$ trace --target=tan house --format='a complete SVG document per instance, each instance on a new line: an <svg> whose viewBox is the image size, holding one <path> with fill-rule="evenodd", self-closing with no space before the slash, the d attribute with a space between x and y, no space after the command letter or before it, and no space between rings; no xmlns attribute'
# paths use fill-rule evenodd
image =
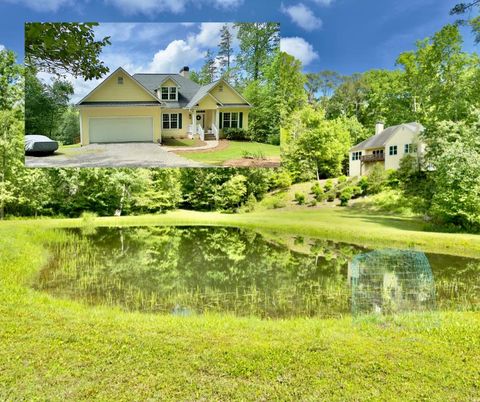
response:
<svg viewBox="0 0 480 402"><path fill-rule="evenodd" d="M248 117L251 106L245 98L223 79L201 86L189 79L189 68L185 67L177 74L130 74L122 68L117 69L78 103L80 118L81 145L93 143L144 142L161 142L162 138L192 138L198 136L201 140L218 139L223 135L224 128L248 128Z"/></svg>
<svg viewBox="0 0 480 402"><path fill-rule="evenodd" d="M385 170L400 168L400 162L405 154L424 153L425 145L419 142L419 134L425 129L421 124L413 122L390 127L385 129L382 122L376 124L375 135L358 144L350 149L349 154L349 176L360 176L367 175L376 164L380 164Z"/></svg>

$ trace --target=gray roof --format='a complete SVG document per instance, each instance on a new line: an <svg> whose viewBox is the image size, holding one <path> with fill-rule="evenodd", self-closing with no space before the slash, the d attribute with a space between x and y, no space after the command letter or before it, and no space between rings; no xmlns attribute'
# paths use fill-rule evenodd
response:
<svg viewBox="0 0 480 402"><path fill-rule="evenodd" d="M218 80L208 84L200 87L198 91L191 99L187 105L188 109L194 106L217 84L219 80Z"/></svg>
<svg viewBox="0 0 480 402"><path fill-rule="evenodd" d="M407 130L413 132L414 134L418 134L422 132L424 128L421 124L414 122L409 123L401 124L400 125L389 127L378 134L371 137L358 144L350 149L350 151L356 151L375 148L380 148L384 147L393 136L399 132L403 130Z"/></svg>
<svg viewBox="0 0 480 402"><path fill-rule="evenodd" d="M179 86L178 91L178 102L165 102L165 108L182 108L186 106L199 90L202 87L193 81L178 74L171 74L141 73L133 74L133 78L136 80L151 92L155 97L156 95L155 91L159 88L161 83L167 79L170 78L177 82Z"/></svg>

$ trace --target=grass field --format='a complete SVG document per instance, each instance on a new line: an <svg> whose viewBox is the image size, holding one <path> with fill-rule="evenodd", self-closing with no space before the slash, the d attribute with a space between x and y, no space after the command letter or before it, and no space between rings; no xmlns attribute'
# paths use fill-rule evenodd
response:
<svg viewBox="0 0 480 402"><path fill-rule="evenodd" d="M261 210L253 213L237 214L224 214L217 212L202 212L179 210L159 215L153 215L95 218L91 224L101 226L124 225L128 226L139 225L203 225L238 226L263 231L276 231L282 233L290 233L323 238L375 248L382 247L415 248L428 252L458 255L480 258L480 235L430 232L423 230L425 224L416 217L401 217L369 213L351 209L338 207L312 208L306 206L286 208L279 210ZM33 224L31 220L17 220L0 222L0 228L13 229L19 226L32 226L32 224L47 228L79 226L83 224L81 219L36 219Z"/></svg>
<svg viewBox="0 0 480 402"><path fill-rule="evenodd" d="M219 315L181 317L123 312L113 308L89 307L71 301L56 299L30 289L29 285L40 268L49 259L46 243L61 242L65 235L48 227L78 224L82 221L43 220L36 222L11 221L0 224L0 400L119 400L327 400L331 401L384 400L476 400L479 394L480 374L480 314L465 312L439 313L434 316L404 316L387 325L379 325L372 321L353 323L351 319L327 320L310 319L266 320ZM160 217L143 217L119 219L123 224L141 224L175 220L200 224L221 219L217 214L200 215L181 212ZM114 220L103 219L98 223L113 224Z"/></svg>
<svg viewBox="0 0 480 402"><path fill-rule="evenodd" d="M229 160L241 159L244 155L244 151L253 154L261 154L265 157L280 157L280 147L275 145L252 142L228 141L228 147L219 151L199 152L190 152L187 154L181 154L183 156L196 161L220 166L225 162Z"/></svg>

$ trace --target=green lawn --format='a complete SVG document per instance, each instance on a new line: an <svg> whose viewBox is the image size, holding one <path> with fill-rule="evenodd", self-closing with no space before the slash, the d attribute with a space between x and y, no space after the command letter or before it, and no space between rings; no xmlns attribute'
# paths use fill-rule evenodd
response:
<svg viewBox="0 0 480 402"><path fill-rule="evenodd" d="M348 318L333 320L306 319L266 320L219 315L181 317L123 312L112 308L86 306L72 301L57 299L29 288L29 283L49 257L45 244L61 242L65 235L47 228L82 223L74 220L41 220L33 222L12 221L0 223L0 400L229 400L326 400L330 401L387 400L477 400L480 390L480 313L466 312L439 313L434 316L405 316L390 324L379 325L373 322L354 323ZM173 214L119 219L122 224L165 223L226 223L230 217L217 214L186 213L181 211ZM250 216L255 221L272 222L270 216ZM292 215L285 224L290 228L300 215ZM117 220L109 218L98 221L103 224L111 224ZM250 220L246 215L237 218L245 224ZM418 318L425 320L420 326L414 325ZM335 215L335 223L344 218ZM285 222L285 216L276 220Z"/></svg>
<svg viewBox="0 0 480 402"><path fill-rule="evenodd" d="M240 159L244 156L244 152L247 152L251 154L261 154L266 157L280 157L280 147L275 145L252 142L228 141L228 147L219 151L199 152L195 152L181 153L182 156L196 161L214 165L218 165L220 166L226 161L236 159Z"/></svg>

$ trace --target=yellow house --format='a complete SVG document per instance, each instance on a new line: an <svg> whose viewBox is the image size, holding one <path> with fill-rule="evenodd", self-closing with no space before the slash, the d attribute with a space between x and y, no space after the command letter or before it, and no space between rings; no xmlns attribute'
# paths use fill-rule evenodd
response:
<svg viewBox="0 0 480 402"><path fill-rule="evenodd" d="M389 127L385 129L383 123L380 122L376 124L375 135L358 144L350 149L349 154L349 176L360 176L367 175L375 165L380 165L386 170L392 169L395 170L399 168L401 160L406 154L423 154L425 151L425 145L419 141L419 135L425 129L422 125L415 122Z"/></svg>
<svg viewBox="0 0 480 402"><path fill-rule="evenodd" d="M241 128L248 129L248 117L251 106L245 98L223 79L201 86L189 79L189 68L184 66L178 74L130 74L122 68L117 69L77 104L80 114L81 145L94 143L139 142L161 142L162 138L192 138L196 136L203 140L218 139L222 136L224 128Z"/></svg>

